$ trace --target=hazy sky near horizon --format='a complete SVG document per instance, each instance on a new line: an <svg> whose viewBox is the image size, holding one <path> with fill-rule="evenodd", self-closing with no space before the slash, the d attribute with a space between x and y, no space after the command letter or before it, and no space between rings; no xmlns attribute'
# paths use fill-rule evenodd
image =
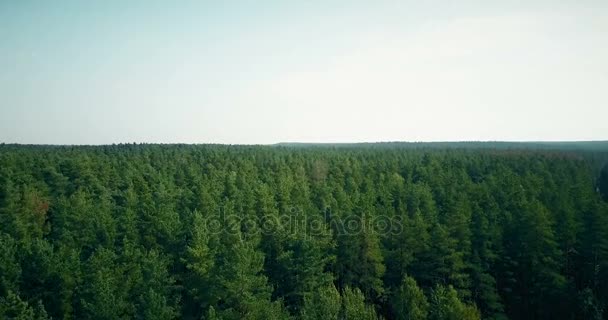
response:
<svg viewBox="0 0 608 320"><path fill-rule="evenodd" d="M500 140L608 140L608 1L243 1L56 1L0 0L0 142L58 144L106 144L124 142L230 143L234 144L271 143L287 141L314 142Z"/></svg>

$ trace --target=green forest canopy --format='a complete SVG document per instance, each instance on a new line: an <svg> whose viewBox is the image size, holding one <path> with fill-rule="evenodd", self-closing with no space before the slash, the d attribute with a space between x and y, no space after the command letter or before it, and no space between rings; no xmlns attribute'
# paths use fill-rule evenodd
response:
<svg viewBox="0 0 608 320"><path fill-rule="evenodd" d="M608 319L608 145L604 142L572 143L468 143L407 144L401 143L325 145L305 144L282 144L271 146L175 145L52 146L0 145L0 319L43 319L403 319Z"/></svg>

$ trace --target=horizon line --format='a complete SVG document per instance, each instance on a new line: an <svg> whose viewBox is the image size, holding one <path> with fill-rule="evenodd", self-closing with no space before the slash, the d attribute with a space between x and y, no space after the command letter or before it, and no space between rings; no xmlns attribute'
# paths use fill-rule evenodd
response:
<svg viewBox="0 0 608 320"><path fill-rule="evenodd" d="M579 143L608 143L608 139L603 140L425 140L413 141L402 140L366 141L347 142L349 141L331 142L297 141L285 141L270 143L232 143L210 142L140 142L136 141L126 142L119 142L92 144L69 144L53 143L30 143L8 142L0 142L0 145L25 146L104 146L127 145L193 145L191 146L202 145L231 146L270 146L293 145L340 145L387 144L391 143L412 144L432 144L451 143L455 144L470 143L515 143L538 144L547 144L566 143L570 144Z"/></svg>

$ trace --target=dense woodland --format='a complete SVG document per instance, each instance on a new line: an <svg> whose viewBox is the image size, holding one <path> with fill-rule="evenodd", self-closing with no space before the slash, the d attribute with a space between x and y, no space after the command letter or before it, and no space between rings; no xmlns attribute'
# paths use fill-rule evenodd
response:
<svg viewBox="0 0 608 320"><path fill-rule="evenodd" d="M378 147L351 146L309 146L125 145L90 147L0 145L0 319L466 319L608 319L608 170L605 149L547 148L540 150L494 147L464 148L428 147L412 148L389 144Z"/></svg>

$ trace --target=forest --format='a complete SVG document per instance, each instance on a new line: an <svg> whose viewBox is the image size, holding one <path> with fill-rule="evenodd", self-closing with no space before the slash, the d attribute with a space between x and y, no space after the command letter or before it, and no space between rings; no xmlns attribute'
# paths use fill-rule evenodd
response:
<svg viewBox="0 0 608 320"><path fill-rule="evenodd" d="M364 145L301 145L283 144L264 146L124 144L99 146L0 145L0 319L432 319L608 319L608 144L575 145L571 144L532 145L514 144L409 144L389 143Z"/></svg>

